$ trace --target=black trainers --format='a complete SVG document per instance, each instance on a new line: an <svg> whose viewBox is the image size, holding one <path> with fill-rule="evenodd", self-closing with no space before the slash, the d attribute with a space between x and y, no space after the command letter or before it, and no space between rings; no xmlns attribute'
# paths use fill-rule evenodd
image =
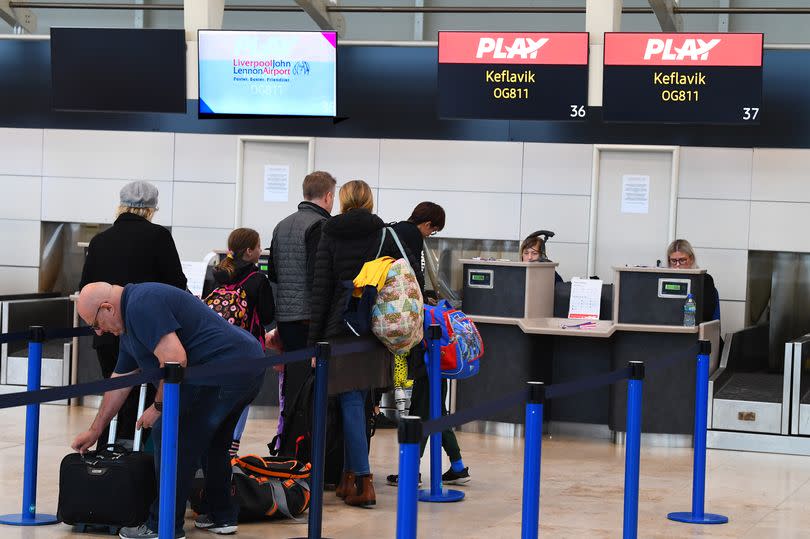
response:
<svg viewBox="0 0 810 539"><path fill-rule="evenodd" d="M398 428L398 422L388 418L386 415L381 412L373 417L374 426L379 429L394 429Z"/></svg>
<svg viewBox="0 0 810 539"><path fill-rule="evenodd" d="M387 484L394 486L398 486L398 476L397 474L387 475L386 480ZM421 472L418 477L418 482L417 487L422 486Z"/></svg>
<svg viewBox="0 0 810 539"><path fill-rule="evenodd" d="M442 476L442 483L447 484L460 485L468 483L471 479L469 472L469 468L465 467L461 472L456 472L451 468L446 472Z"/></svg>

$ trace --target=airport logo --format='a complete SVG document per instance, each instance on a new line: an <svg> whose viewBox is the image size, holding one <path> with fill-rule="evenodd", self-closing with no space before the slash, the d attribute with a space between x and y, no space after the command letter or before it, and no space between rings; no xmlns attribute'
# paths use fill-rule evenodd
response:
<svg viewBox="0 0 810 539"><path fill-rule="evenodd" d="M709 52L722 41L719 39L711 39L707 41L689 38L684 40L680 46L674 46L675 39L662 39L652 38L647 41L646 49L644 55L644 60L649 60L657 55L661 60L672 61L690 60L695 61L707 61L709 58Z"/></svg>
<svg viewBox="0 0 810 539"><path fill-rule="evenodd" d="M524 59L536 59L540 48L544 46L549 40L549 38L541 38L536 40L529 37L518 37L514 39L510 45L504 45L504 38L481 37L479 40L476 58L480 59L488 55L494 59L511 59L517 57Z"/></svg>

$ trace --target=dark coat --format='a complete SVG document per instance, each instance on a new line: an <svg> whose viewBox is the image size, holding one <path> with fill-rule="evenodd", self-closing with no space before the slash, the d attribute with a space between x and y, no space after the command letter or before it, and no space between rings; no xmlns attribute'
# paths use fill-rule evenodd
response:
<svg viewBox="0 0 810 539"><path fill-rule="evenodd" d="M80 288L89 283L102 281L121 286L133 283L156 282L167 284L185 290L187 283L171 233L164 227L151 223L147 219L131 213L123 213L118 217L110 228L98 234L90 241L80 281ZM115 338L111 335L94 336L94 345L106 344Z"/></svg>
<svg viewBox="0 0 810 539"><path fill-rule="evenodd" d="M215 268L213 273L217 286L239 284L252 273L255 273L244 282L243 288L245 292L248 306L248 320L252 319L254 312L258 315L260 327L254 329L253 334L261 341L264 337L264 327L272 323L275 315L275 306L273 293L267 276L254 264L241 260L236 262L236 268L232 276L225 270Z"/></svg>
<svg viewBox="0 0 810 539"><path fill-rule="evenodd" d="M380 256L402 257L391 236L387 234L381 250L382 230L385 225L379 217L365 210L355 209L334 217L324 223L316 259L311 300L311 322L309 336L310 344L323 339L332 343L356 339L342 320L352 291L342 283L355 279L364 263L375 259L380 249ZM381 344L378 349L371 352L347 355L330 362L329 377L329 393L334 394L358 389L383 388L390 387L392 380L393 357ZM414 258L406 249L406 254L413 267L417 266Z"/></svg>

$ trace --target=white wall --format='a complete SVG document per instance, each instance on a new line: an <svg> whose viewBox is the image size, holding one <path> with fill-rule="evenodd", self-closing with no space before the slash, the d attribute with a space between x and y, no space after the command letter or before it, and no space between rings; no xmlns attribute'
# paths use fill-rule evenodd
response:
<svg viewBox="0 0 810 539"><path fill-rule="evenodd" d="M112 222L120 187L130 180L143 179L154 182L161 191L156 222L171 227L182 259L197 260L211 249L223 248L234 221L238 135L19 129L0 129L0 254L0 293L36 290L38 281L41 221ZM387 221L405 219L416 203L430 199L446 207L448 218L443 236L454 238L518 240L538 228L556 231L547 248L564 278L586 275L593 146L581 144L316 138L315 167L333 172L340 183L357 178L366 180L375 190L377 212ZM749 250L810 252L810 241L806 232L810 213L810 149L681 148L676 235L690 240L695 247L699 265L711 271L720 294L724 333L741 328L747 294L747 262ZM291 199L299 197L300 178L291 178Z"/></svg>

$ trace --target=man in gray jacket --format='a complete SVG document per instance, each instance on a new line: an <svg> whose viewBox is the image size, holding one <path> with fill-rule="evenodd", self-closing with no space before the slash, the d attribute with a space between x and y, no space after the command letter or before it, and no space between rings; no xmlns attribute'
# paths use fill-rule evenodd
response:
<svg viewBox="0 0 810 539"><path fill-rule="evenodd" d="M315 171L306 176L303 182L303 201L299 204L296 212L279 222L273 232L268 273L270 280L276 284L275 297L278 334L285 352L306 348L310 319L310 299L316 251L320 240L322 224L329 218L334 204L336 181L332 175L323 171ZM309 374L309 364L300 362L286 366L283 396L295 396L297 390Z"/></svg>

